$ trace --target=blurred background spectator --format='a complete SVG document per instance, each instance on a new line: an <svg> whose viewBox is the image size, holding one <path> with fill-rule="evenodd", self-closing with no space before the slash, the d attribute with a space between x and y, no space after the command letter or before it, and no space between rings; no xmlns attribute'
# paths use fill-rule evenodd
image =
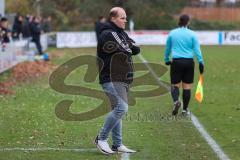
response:
<svg viewBox="0 0 240 160"><path fill-rule="evenodd" d="M9 23L7 18L3 17L1 19L0 26L0 30L1 44L8 43L10 42L11 32L9 29Z"/></svg>
<svg viewBox="0 0 240 160"><path fill-rule="evenodd" d="M22 27L22 35L24 39L28 39L31 38L30 22L30 17L28 14L24 19Z"/></svg>
<svg viewBox="0 0 240 160"><path fill-rule="evenodd" d="M95 24L95 29L97 40L98 41L101 29L106 21L106 18L103 16L99 16L97 22Z"/></svg>
<svg viewBox="0 0 240 160"><path fill-rule="evenodd" d="M18 39L16 40L20 39L20 35L23 36L21 35L22 33L23 28L22 30L23 26L22 28L23 20L23 16L18 14L17 14L14 21L12 30L13 36L12 34L13 38L14 39Z"/></svg>
<svg viewBox="0 0 240 160"><path fill-rule="evenodd" d="M46 17L48 18L43 18L42 27L42 28L44 32L45 33L53 31L52 30L51 22L52 20L51 16Z"/></svg>
<svg viewBox="0 0 240 160"><path fill-rule="evenodd" d="M33 17L33 19L31 23L30 24L30 28L32 36L32 40L35 44L38 51L38 54L41 55L43 54L42 49L42 47L40 41L40 36L42 32L41 23L40 24L41 20L41 17Z"/></svg>

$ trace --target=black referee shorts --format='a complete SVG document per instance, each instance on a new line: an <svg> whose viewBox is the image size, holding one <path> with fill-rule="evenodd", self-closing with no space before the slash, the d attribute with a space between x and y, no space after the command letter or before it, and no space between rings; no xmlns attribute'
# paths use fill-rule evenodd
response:
<svg viewBox="0 0 240 160"><path fill-rule="evenodd" d="M186 83L193 83L194 77L194 65L195 67L194 60L191 58L174 58L171 64L170 70L171 84L176 84L181 82Z"/></svg>

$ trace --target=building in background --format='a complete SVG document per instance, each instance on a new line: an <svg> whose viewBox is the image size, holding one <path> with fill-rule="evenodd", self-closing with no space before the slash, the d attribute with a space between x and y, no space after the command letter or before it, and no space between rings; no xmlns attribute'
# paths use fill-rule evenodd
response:
<svg viewBox="0 0 240 160"><path fill-rule="evenodd" d="M240 4L240 0L190 0L190 6L199 7L213 7L218 6L218 7L220 6L227 7L231 6L229 7L236 6L239 2Z"/></svg>
<svg viewBox="0 0 240 160"><path fill-rule="evenodd" d="M189 14L192 18L197 19L203 21L215 21L234 22L240 22L240 0L191 0L188 6L183 9L181 13L185 13Z"/></svg>

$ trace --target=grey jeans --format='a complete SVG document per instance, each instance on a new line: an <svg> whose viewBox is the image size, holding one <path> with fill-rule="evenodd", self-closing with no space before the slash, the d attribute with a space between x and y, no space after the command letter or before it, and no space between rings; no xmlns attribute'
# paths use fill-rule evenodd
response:
<svg viewBox="0 0 240 160"><path fill-rule="evenodd" d="M127 113L128 109L128 96L129 84L128 84L121 82L111 82L102 84L103 89L107 95L111 103L112 111L108 113L103 127L100 132L99 137L100 140L107 140L109 133L112 132L112 138L113 144L115 147L119 147L122 143L122 120L123 116Z"/></svg>

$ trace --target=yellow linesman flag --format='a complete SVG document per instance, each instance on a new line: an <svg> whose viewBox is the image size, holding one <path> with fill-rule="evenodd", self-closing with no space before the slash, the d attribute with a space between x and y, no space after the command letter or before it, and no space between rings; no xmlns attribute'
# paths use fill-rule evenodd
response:
<svg viewBox="0 0 240 160"><path fill-rule="evenodd" d="M196 91L195 96L196 100L200 103L202 102L203 98L203 76L202 73L199 77L199 81L198 82Z"/></svg>

